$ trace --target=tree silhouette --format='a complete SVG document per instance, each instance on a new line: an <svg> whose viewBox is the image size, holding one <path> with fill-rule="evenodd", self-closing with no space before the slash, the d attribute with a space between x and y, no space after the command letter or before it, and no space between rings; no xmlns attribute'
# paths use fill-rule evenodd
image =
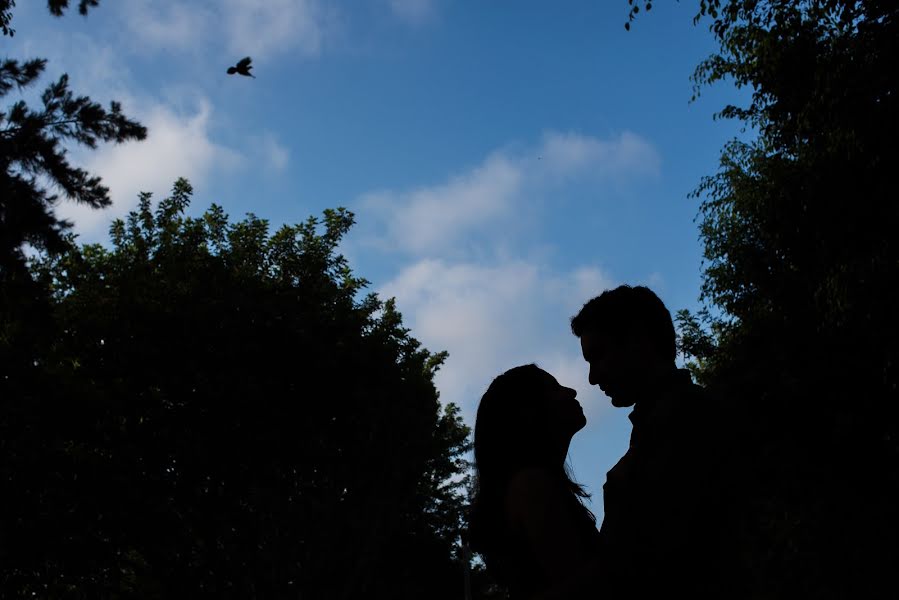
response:
<svg viewBox="0 0 899 600"><path fill-rule="evenodd" d="M446 355L426 352L404 327L392 300L357 296L367 282L354 276L336 249L354 218L342 208L270 234L268 223L252 215L233 224L215 204L198 219L184 216L192 193L188 183L180 179L154 212L148 193L141 196L139 209L111 227L111 248L90 245L49 256L35 267L38 279L52 291L55 337L26 371L4 374L1 477L6 483L0 522L5 552L0 582L10 597L83 597L164 598L179 596L227 598L300 596L306 598L456 598L462 595L462 572L455 545L461 523L467 431L453 405L441 407L431 378Z"/></svg>
<svg viewBox="0 0 899 600"><path fill-rule="evenodd" d="M100 142L121 143L130 140L140 140L146 138L146 128L122 114L120 103L111 102L108 110L85 96L76 96L69 88L68 76L63 74L57 82L48 86L41 96L41 108L33 110L21 99L0 113L0 230L0 276L9 277L9 272L21 271L24 264L22 245L27 243L39 249L53 252L61 250L63 234L72 224L57 219L52 209L60 198L44 186L44 182L68 199L96 208L107 206L110 202L108 191L99 178L69 164L66 158L66 143L77 143L93 149ZM22 62L7 58L0 62L0 99L14 90L22 90L34 85L46 67L46 59L33 59ZM15 0L0 0L0 25L5 36L15 34L10 27ZM69 6L68 0L48 0L48 9L54 16L62 16ZM99 0L78 0L78 11L84 16Z"/></svg>
<svg viewBox="0 0 899 600"><path fill-rule="evenodd" d="M67 161L65 143L74 142L94 149L99 141L123 142L129 140L146 138L146 129L123 114L118 102L112 102L108 110L85 96L75 96L69 88L67 75L63 75L57 82L47 87L41 97L42 107L37 110L30 109L24 100L17 101L0 114L0 256L0 268L13 269L25 263L21 248L26 242L39 249L56 252L63 248L63 233L72 225L55 217L53 209L59 198L41 183L42 178L63 193L65 198L96 208L109 206L108 188L102 185L100 178L72 165ZM46 60L37 59L24 62L8 59L0 63L0 99L13 90L25 88L34 84L46 66Z"/></svg>
<svg viewBox="0 0 899 600"><path fill-rule="evenodd" d="M899 554L896 506L899 499L899 425L897 396L899 353L899 245L895 232L899 224L893 168L897 160L897 50L899 6L878 0L702 0L696 20L708 20L721 49L698 66L694 76L697 95L703 86L729 79L753 92L747 106L726 106L718 116L742 121L756 136L750 140L733 140L722 150L720 171L702 181L694 195L702 199L700 230L706 260L702 295L710 310L701 318L681 312L682 348L693 356L696 373L708 385L719 388L733 412L728 426L739 432L743 451L733 465L743 490L740 529L745 580L741 593L754 597L887 597L893 586L889 579ZM632 19L640 8L632 0Z"/></svg>
<svg viewBox="0 0 899 600"><path fill-rule="evenodd" d="M49 85L40 97L40 108L32 108L22 99L0 111L0 342L0 361L16 365L27 353L19 350L32 344L42 331L45 319L46 291L36 286L26 268L25 250L26 244L39 251L56 252L63 251L65 235L71 224L56 217L55 206L62 198L97 208L110 204L108 191L99 178L71 165L67 159L67 147L75 143L94 149L99 142L121 142L146 138L146 129L123 114L119 103L111 102L107 110L86 96L76 96L69 88L68 75L63 75L58 81ZM0 62L0 99L14 91L34 86L47 65L44 59L20 61L7 58ZM4 34L13 35L10 22L13 0L0 0L0 24ZM69 3L64 1L50 0L47 5L53 15L62 15ZM96 0L80 0L79 11L83 14L97 4Z"/></svg>

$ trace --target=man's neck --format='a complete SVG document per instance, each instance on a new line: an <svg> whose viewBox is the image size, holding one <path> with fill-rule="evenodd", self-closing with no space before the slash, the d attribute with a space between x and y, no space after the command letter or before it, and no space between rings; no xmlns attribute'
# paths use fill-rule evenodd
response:
<svg viewBox="0 0 899 600"><path fill-rule="evenodd" d="M659 397L664 394L667 389L670 388L676 376L679 371L674 363L667 364L661 364L656 368L651 370L647 376L644 383L635 393L636 398L632 415L638 418L651 413L658 402Z"/></svg>
<svg viewBox="0 0 899 600"><path fill-rule="evenodd" d="M657 365L648 371L643 384L638 391L638 395L642 401L654 398L658 393L663 391L670 386L673 379L678 371L674 363L664 363Z"/></svg>

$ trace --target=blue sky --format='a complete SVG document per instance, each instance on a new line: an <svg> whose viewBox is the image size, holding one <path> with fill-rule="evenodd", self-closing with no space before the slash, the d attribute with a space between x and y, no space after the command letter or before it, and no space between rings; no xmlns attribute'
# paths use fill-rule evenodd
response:
<svg viewBox="0 0 899 600"><path fill-rule="evenodd" d="M347 206L359 221L341 248L355 270L385 296L394 296L411 332L431 350L451 353L436 381L444 401L459 404L471 424L478 399L494 375L517 364L536 362L576 390L590 422L571 445L574 474L595 494L593 509L601 516L601 488L606 472L627 448L627 411L612 409L599 390L590 388L576 338L569 333L568 320L588 298L619 283L650 284L672 310L697 307L702 252L695 222L699 201L686 197L704 175L714 173L723 142L739 133L736 124L712 120L713 113L740 95L723 83L690 104L692 68L716 48L706 25L693 26L694 2L660 2L625 32L628 2L391 0L218 0L214 1L106 0L85 19L74 13L61 20L49 17L42 2L20 2L14 13L15 38L2 40L10 57L48 57L48 75L69 72L73 89L103 101L117 99L150 129L146 142L72 154L75 160L101 175L112 190L114 206L99 212L64 204L58 210L73 220L83 241L104 241L110 220L135 207L138 190L163 196L177 177L186 176L195 186L195 214L216 201L237 219L249 210L273 223L298 222L329 207ZM245 55L252 56L257 80L225 75L225 69Z"/></svg>

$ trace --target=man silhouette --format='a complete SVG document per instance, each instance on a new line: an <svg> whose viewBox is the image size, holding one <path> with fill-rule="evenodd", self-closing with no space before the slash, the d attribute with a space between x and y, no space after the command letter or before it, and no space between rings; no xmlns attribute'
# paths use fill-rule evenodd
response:
<svg viewBox="0 0 899 600"><path fill-rule="evenodd" d="M719 423L711 421L716 409L703 389L692 382L689 372L676 367L676 336L670 313L656 294L646 287L623 285L590 300L571 321L571 330L580 340L583 356L590 366L589 382L600 387L616 407L634 407L629 417L633 425L629 448L621 460L608 472L604 490L604 517L600 531L603 546L601 584L604 598L719 597L721 552L716 532L721 508Z"/></svg>

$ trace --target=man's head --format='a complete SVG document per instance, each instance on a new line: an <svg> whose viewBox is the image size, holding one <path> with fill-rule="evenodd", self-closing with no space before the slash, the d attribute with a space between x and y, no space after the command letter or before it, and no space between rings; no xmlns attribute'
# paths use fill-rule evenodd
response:
<svg viewBox="0 0 899 600"><path fill-rule="evenodd" d="M647 287L622 285L590 300L571 321L572 332L580 339L584 358L590 365L589 383L599 386L610 398L614 406L624 407L633 405L639 392L659 374L673 368L676 355L676 336L670 313L658 296Z"/></svg>

